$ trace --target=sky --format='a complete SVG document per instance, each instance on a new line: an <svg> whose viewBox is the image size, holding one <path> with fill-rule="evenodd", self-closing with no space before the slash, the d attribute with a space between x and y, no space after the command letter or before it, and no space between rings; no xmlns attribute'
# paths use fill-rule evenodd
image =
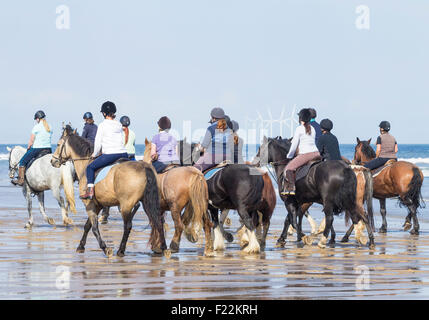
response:
<svg viewBox="0 0 429 320"><path fill-rule="evenodd" d="M32 1L15 0L0 2L0 103L3 119L0 129L0 144L28 143L34 122L33 117L36 110L43 109L54 131L53 145L58 141L63 120L82 131L84 113L91 110L97 123L102 121L100 110L102 102L109 100L116 103L119 117L128 114L139 144L157 132L157 120L166 114L172 120L173 128L180 134L184 134L183 124L191 124L192 140L198 140L208 125L210 109L221 106L230 117L240 123L240 133L246 136L247 118L257 118L258 112L267 120L269 109L274 119L278 119L283 106L289 115L294 108L314 107L318 112L318 120L329 117L334 123L334 132L341 143L354 143L357 137L362 139L377 138L379 124L383 119L391 122L393 134L399 143L429 143L429 128L425 126L429 115L429 1L355 0L143 0L105 1L56 0ZM69 14L69 28L65 30L64 11L57 13L58 6L67 6ZM356 8L364 4L369 10L365 16ZM369 23L369 29L357 28L362 22Z"/></svg>

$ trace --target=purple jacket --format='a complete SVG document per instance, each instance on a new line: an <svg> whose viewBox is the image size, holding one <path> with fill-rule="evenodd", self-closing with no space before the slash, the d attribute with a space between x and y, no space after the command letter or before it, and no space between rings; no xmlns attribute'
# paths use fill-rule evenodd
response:
<svg viewBox="0 0 429 320"><path fill-rule="evenodd" d="M169 162L180 161L176 152L177 140L170 134L164 131L162 131L153 137L152 143L156 145L156 152L158 155L158 161L163 162Z"/></svg>

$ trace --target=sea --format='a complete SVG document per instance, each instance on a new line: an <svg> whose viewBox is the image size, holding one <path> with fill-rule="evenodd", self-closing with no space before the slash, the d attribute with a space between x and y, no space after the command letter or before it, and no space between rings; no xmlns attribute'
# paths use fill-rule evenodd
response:
<svg viewBox="0 0 429 320"><path fill-rule="evenodd" d="M398 158L401 160L408 161L417 165L423 172L425 179L422 190L422 194L425 201L429 203L429 144L400 144L399 147ZM8 175L8 170L9 166L8 162L9 154L6 147L12 147L15 145L0 144L0 188L16 188L10 182ZM259 147L259 145L246 145L243 151L243 157L247 160L251 161L256 154ZM342 155L349 159L353 159L354 153L355 145L351 144L341 144L340 148ZM142 159L144 152L145 146L140 144L136 146L136 159ZM26 147L26 144L21 146ZM54 151L56 146L53 146ZM0 204L1 207L4 204Z"/></svg>

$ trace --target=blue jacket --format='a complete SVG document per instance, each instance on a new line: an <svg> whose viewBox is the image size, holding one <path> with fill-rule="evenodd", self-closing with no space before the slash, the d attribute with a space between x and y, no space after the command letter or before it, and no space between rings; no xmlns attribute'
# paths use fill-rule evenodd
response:
<svg viewBox="0 0 429 320"><path fill-rule="evenodd" d="M227 155L231 152L228 144L231 133L232 135L232 130L228 128L223 132L216 130L218 122L214 122L211 126L208 127L206 134L202 143L202 147L206 149L206 152L211 153L213 158L214 163L218 163L226 159Z"/></svg>
<svg viewBox="0 0 429 320"><path fill-rule="evenodd" d="M313 127L315 129L316 135L315 140L317 146L318 141L322 134L321 128L319 123L314 120L313 119L310 123Z"/></svg>
<svg viewBox="0 0 429 320"><path fill-rule="evenodd" d="M94 124L90 124L86 123L84 126L82 134L82 137L86 139L92 143L94 146L95 139L97 132L98 127Z"/></svg>

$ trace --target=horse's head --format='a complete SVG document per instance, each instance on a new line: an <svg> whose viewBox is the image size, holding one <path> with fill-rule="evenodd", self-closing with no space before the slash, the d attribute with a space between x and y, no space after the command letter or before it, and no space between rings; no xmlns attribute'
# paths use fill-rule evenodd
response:
<svg viewBox="0 0 429 320"><path fill-rule="evenodd" d="M370 143L371 143L371 139L370 139L366 141L361 141L358 137L357 139L357 144L355 148L355 151L353 163L356 164L360 164L368 162L376 156L375 152L371 146Z"/></svg>
<svg viewBox="0 0 429 320"><path fill-rule="evenodd" d="M71 149L72 148L67 148L68 142L71 137L76 135L76 130L73 130L71 126L69 125L65 125L67 126L63 126L63 132L58 142L57 147L52 157L51 161L51 165L57 168L58 168L72 158Z"/></svg>
<svg viewBox="0 0 429 320"><path fill-rule="evenodd" d="M285 159L291 145L290 139L283 139L280 137L272 138L268 138L264 136L263 141L258 150L257 154L252 162L253 165L262 166L269 164L269 163Z"/></svg>
<svg viewBox="0 0 429 320"><path fill-rule="evenodd" d="M18 146L12 147L14 148L7 147L7 149L9 153L9 176L12 180L14 178L20 161L26 151L24 147Z"/></svg>
<svg viewBox="0 0 429 320"><path fill-rule="evenodd" d="M151 141L146 138L145 139L145 148L144 152L143 161L150 164L152 163L151 154L152 149L152 145Z"/></svg>

